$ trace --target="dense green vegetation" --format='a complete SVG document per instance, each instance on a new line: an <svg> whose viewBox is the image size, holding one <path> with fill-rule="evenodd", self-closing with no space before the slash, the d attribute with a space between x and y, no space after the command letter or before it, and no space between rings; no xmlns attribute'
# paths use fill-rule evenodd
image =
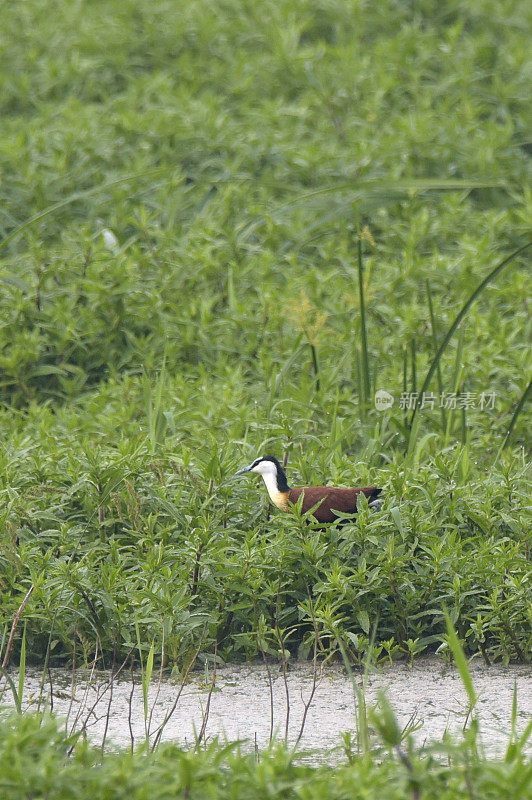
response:
<svg viewBox="0 0 532 800"><path fill-rule="evenodd" d="M24 631L28 661L112 663L151 647L175 669L198 659L303 656L344 652L355 661L364 658L374 629L373 658L409 657L445 644L442 607L445 603L467 652L491 659L527 659L531 642L530 518L527 514L527 407L524 401L504 449L505 435L528 383L530 316L526 296L531 249L519 252L478 296L445 350L429 388L436 400L425 404L410 431L411 410L400 408L401 392L418 392L438 348L461 307L491 269L530 240L530 8L524 1L322 2L174 2L33 0L4 3L0 33L0 315L0 638L4 653L15 612L33 584L10 654L16 663ZM385 488L386 505L378 516L363 509L356 523L317 531L294 515L268 514L264 490L231 477L237 469L264 452L288 456L292 483L379 484ZM393 408L379 412L372 401L377 389L395 395Z"/></svg>
<svg viewBox="0 0 532 800"><path fill-rule="evenodd" d="M532 763L526 759L526 745L532 731L532 721L520 736L516 729L517 705L515 692L508 739L503 758L487 760L484 753L478 722L474 715L458 741L446 735L441 743L416 746L410 734L402 731L386 698L381 696L377 705L367 713L365 703L360 701L356 740L348 733L344 734L337 768L304 765L294 752L274 743L266 752L249 754L237 743L224 744L215 740L185 752L174 745L160 745L155 751L148 748L104 754L77 735L67 735L53 718L33 713L8 716L0 721L0 786L5 800L18 800L22 797L74 799L79 797L104 798L191 798L300 798L306 800L357 798L376 799L381 797L418 800L471 798L524 800L529 797L532 786ZM453 629L449 627L450 644L473 709L475 694L465 659Z"/></svg>

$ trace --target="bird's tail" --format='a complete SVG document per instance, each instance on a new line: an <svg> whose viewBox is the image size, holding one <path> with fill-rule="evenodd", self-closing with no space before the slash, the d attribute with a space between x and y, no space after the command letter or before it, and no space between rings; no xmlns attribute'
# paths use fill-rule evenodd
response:
<svg viewBox="0 0 532 800"><path fill-rule="evenodd" d="M368 499L368 506L373 512L377 512L381 510L385 498L381 498L378 496L382 494L382 489L377 487L371 487L367 495Z"/></svg>

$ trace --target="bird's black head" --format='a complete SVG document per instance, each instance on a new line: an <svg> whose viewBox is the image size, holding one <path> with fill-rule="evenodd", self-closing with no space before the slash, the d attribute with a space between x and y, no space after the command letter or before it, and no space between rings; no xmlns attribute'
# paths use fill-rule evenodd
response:
<svg viewBox="0 0 532 800"><path fill-rule="evenodd" d="M286 475L282 466L278 460L272 456L264 456L256 459L247 467L240 470L235 474L239 475L249 472L255 472L263 476L272 475L276 477L278 491L285 492L289 490Z"/></svg>

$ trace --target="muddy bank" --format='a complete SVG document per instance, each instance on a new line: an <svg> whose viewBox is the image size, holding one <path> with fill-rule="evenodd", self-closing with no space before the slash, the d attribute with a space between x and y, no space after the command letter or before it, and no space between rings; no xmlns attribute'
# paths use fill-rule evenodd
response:
<svg viewBox="0 0 532 800"><path fill-rule="evenodd" d="M233 665L217 669L215 689L210 696L204 673L193 673L181 692L176 706L161 735L162 740L190 744L204 724L204 738L246 739L249 746L267 746L272 726L278 737L284 739L287 730L289 744L294 744L300 734L304 712L313 688L312 664L293 664L287 675L289 712L287 721L287 690L279 666L271 666L272 692L264 665ZM119 678L110 685L107 674L94 674L89 682L87 673L78 673L73 687L70 671L52 669L40 698L40 707L53 708L54 713L66 719L68 730L84 727L92 741L125 746L143 741L146 735L142 688L139 682ZM417 660L413 668L401 664L385 667L371 673L367 682L366 701L369 707L376 702L378 691L384 688L402 726L413 720L422 726L413 734L417 742L441 740L445 731L457 732L463 727L467 708L466 694L456 670L435 657ZM477 708L486 754L502 755L509 733L514 681L518 692L518 731L523 730L532 714L532 667L527 665L487 667L480 663L472 663L471 670L479 699ZM355 730L355 704L351 685L341 666L328 666L319 674L298 747L305 750L325 751L338 745L341 732ZM161 724L175 702L181 687L165 679L159 684L154 674L148 697L149 734L153 741ZM38 709L42 673L36 670L27 670L22 708ZM3 679L0 683L1 705L13 705L11 694ZM357 680L361 684L363 674L357 673ZM16 670L11 674L17 684Z"/></svg>

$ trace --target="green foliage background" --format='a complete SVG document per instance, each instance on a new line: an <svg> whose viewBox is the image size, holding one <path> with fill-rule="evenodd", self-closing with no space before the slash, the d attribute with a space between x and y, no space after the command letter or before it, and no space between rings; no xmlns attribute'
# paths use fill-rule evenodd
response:
<svg viewBox="0 0 532 800"><path fill-rule="evenodd" d="M362 658L375 626L374 657L412 655L442 643L444 602L467 649L489 660L528 658L531 626L526 404L517 419L508 448L498 454L514 409L526 388L530 369L529 250L519 255L481 295L440 363L444 392L496 392L496 408L448 412L424 407L413 435L398 402L402 390L418 390L443 336L466 299L497 262L531 238L530 148L531 12L527 2L348 2L341 0L192 2L7 0L0 29L0 394L1 401L0 622L6 638L15 612L32 582L35 590L25 610L28 659L61 662L98 653L107 665L137 645L135 629L174 666L199 655L229 658L311 653L316 629L323 656L343 644L354 660ZM386 506L378 516L363 509L356 524L315 531L294 515L268 514L263 490L231 478L237 468L262 453L288 454L292 483L378 484L385 488ZM385 414L364 401L365 375L357 265L357 237L362 236L370 390L388 389L397 401ZM429 295L434 308L435 331L430 327Z"/></svg>

